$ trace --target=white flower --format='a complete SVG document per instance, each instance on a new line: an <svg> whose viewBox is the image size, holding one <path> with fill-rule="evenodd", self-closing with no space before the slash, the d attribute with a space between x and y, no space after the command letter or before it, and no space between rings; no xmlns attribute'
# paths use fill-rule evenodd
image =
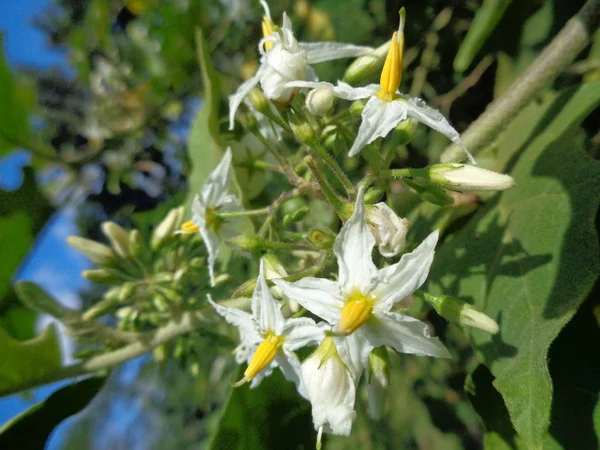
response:
<svg viewBox="0 0 600 450"><path fill-rule="evenodd" d="M398 217L394 211L384 202L381 202L367 208L367 220L370 226L381 254L385 257L392 257L403 251L406 245L406 235L411 224L409 220Z"/></svg>
<svg viewBox="0 0 600 450"><path fill-rule="evenodd" d="M333 94L330 89L313 89L306 95L305 105L308 111L313 115L319 117L324 117L329 111L332 107L335 99Z"/></svg>
<svg viewBox="0 0 600 450"><path fill-rule="evenodd" d="M395 303L409 296L425 282L433 259L438 232L434 231L412 252L403 255L399 262L379 270L374 265L371 254L375 244L375 240L366 222L363 201L365 191L361 188L358 194L354 213L342 228L334 243L334 252L338 260L339 272L337 281L317 278L305 278L291 284L283 280L273 280L276 285L282 288L285 295L334 326L334 330L347 336L336 340L340 356L354 375L359 376L372 349L384 345L389 345L399 352L439 357L449 357L449 353L438 339L430 336L426 324L412 317L390 311Z"/></svg>
<svg viewBox="0 0 600 450"><path fill-rule="evenodd" d="M208 177L199 194L195 196L192 206L192 220L184 223L182 227L182 233L189 233L200 232L206 246L208 254L208 269L212 287L215 285L214 264L219 252L220 238L231 237L235 232L230 223L218 214L238 211L242 209L240 202L235 196L228 193L230 178L232 155L229 147L220 162Z"/></svg>
<svg viewBox="0 0 600 450"><path fill-rule="evenodd" d="M285 84L297 80L316 79L316 75L310 64L318 63L340 58L361 56L373 50L369 47L359 46L350 44L331 42L299 43L294 36L290 19L287 14L283 13L283 23L281 28L277 28L273 23L267 3L262 1L265 12L263 19L263 38L260 42L258 48L261 55L260 66L255 75L243 83L229 99L229 115L230 129L233 129L235 113L243 100L253 87L260 83L266 97L271 100L279 102L288 102L298 89Z"/></svg>
<svg viewBox="0 0 600 450"><path fill-rule="evenodd" d="M433 181L448 189L464 192L477 191L498 191L505 190L514 186L515 182L511 176L474 166L466 164L443 164L430 167L429 172Z"/></svg>
<svg viewBox="0 0 600 450"><path fill-rule="evenodd" d="M349 435L352 427L352 422L355 416L354 408L356 389L355 381L338 354L335 343L332 337L326 337L316 352L304 361L301 368L302 379L311 403L314 428L319 431L317 448L320 442L322 431L339 435Z"/></svg>
<svg viewBox="0 0 600 450"><path fill-rule="evenodd" d="M301 395L306 397L306 393L300 379L300 362L293 352L302 347L322 341L325 336L323 329L315 324L314 320L307 318L295 318L285 319L280 310L281 304L272 297L264 276L264 264L261 259L260 270L252 299L251 306L252 315L239 309L225 307L214 303L209 295L209 301L220 315L224 317L227 322L238 327L240 331L240 345L235 349L236 361L240 363L247 361L248 365L243 378L235 386L251 381L251 387L257 386L265 376L269 375L275 367L279 367L287 379L295 383Z"/></svg>
<svg viewBox="0 0 600 450"><path fill-rule="evenodd" d="M404 44L404 15L401 10L401 18L398 32L395 32L390 42L388 53L381 75L380 84L372 84L365 87L355 88L339 80L337 86L326 82L295 81L285 84L291 88L324 88L329 89L338 97L348 100L369 99L362 112L362 121L356 138L347 155L354 156L365 146L371 143L380 137L385 137L402 121L412 118L447 136L450 140L463 149L470 161L474 163L473 159L462 142L459 134L449 123L440 112L427 106L423 100L401 94L398 90L401 81L403 48Z"/></svg>

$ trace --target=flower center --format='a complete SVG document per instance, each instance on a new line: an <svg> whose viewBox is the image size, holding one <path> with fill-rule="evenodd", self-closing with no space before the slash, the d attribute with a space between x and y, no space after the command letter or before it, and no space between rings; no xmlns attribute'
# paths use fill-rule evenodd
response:
<svg viewBox="0 0 600 450"><path fill-rule="evenodd" d="M197 225L196 226L192 220L189 220L182 224L181 231L184 234L188 234L195 233L199 231L199 227Z"/></svg>
<svg viewBox="0 0 600 450"><path fill-rule="evenodd" d="M382 100L388 102L393 101L396 97L396 92L398 91L402 77L403 50L404 44L404 35L403 30L399 32L394 32L383 68L381 73L380 82L380 89L377 96Z"/></svg>
<svg viewBox="0 0 600 450"><path fill-rule="evenodd" d="M211 206L206 209L205 215L206 227L210 230L214 232L215 234L219 234L219 232L225 220L220 216L219 216L217 207Z"/></svg>
<svg viewBox="0 0 600 450"><path fill-rule="evenodd" d="M353 291L347 298L342 309L341 318L339 325L339 331L345 335L349 335L359 328L368 321L371 316L375 300L374 298L365 295L357 291Z"/></svg>
<svg viewBox="0 0 600 450"><path fill-rule="evenodd" d="M272 332L268 332L265 339L257 348L244 374L244 378L247 382L251 380L273 360L277 352L284 342L284 337L276 335Z"/></svg>
<svg viewBox="0 0 600 450"><path fill-rule="evenodd" d="M263 37L266 38L272 35L274 30L275 26L273 22L269 17L265 16L263 16L262 21L262 29ZM265 51L270 51L273 46L273 42L267 41L264 45Z"/></svg>

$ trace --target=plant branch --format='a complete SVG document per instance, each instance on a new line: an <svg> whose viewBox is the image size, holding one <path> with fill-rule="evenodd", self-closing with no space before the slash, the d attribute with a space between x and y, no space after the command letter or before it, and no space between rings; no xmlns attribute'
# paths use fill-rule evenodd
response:
<svg viewBox="0 0 600 450"><path fill-rule="evenodd" d="M564 71L581 51L585 48L600 22L600 0L588 0L579 12L569 20L559 33L522 75L515 80L506 90L503 94L491 103L483 114L463 133L462 138L464 143L471 153L476 154L495 140L499 134L517 114L521 110L535 98L537 94L550 85L557 75ZM464 152L453 143L442 154L440 158L442 162L458 161L464 157Z"/></svg>

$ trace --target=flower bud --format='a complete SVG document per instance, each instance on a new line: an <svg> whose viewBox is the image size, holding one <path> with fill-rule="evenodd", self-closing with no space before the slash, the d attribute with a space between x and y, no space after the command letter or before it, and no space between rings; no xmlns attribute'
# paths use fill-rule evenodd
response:
<svg viewBox="0 0 600 450"><path fill-rule="evenodd" d="M95 241L76 236L69 236L67 239L68 244L86 256L94 263L99 266L111 266L116 264L118 260L114 252L108 247Z"/></svg>
<svg viewBox="0 0 600 450"><path fill-rule="evenodd" d="M143 249L144 245L143 239L139 230L133 229L129 234L129 248L131 252L132 256L137 257L140 255Z"/></svg>
<svg viewBox="0 0 600 450"><path fill-rule="evenodd" d="M112 312L119 305L118 294L120 292L120 288L117 287L112 289L105 295L104 299L95 304L86 311L82 316L82 320L93 320L100 317ZM117 296L111 294L116 292Z"/></svg>
<svg viewBox="0 0 600 450"><path fill-rule="evenodd" d="M301 221L307 214L310 210L306 207L304 207L293 212L285 215L283 219L283 224L284 228L291 224Z"/></svg>
<svg viewBox="0 0 600 450"><path fill-rule="evenodd" d="M367 209L367 221L376 240L381 255L385 257L392 257L403 251L406 245L406 236L411 223L406 219L398 217L394 211L386 204L381 202Z"/></svg>
<svg viewBox="0 0 600 450"><path fill-rule="evenodd" d="M385 399L389 382L389 358L386 346L376 347L370 354L369 359L368 398L369 410L370 415L373 419L377 420L381 419L385 404Z"/></svg>
<svg viewBox="0 0 600 450"><path fill-rule="evenodd" d="M364 198L365 204L372 204L378 202L382 198L386 191L386 187L381 185L377 186L373 186L368 189L365 193L365 197Z"/></svg>
<svg viewBox="0 0 600 450"><path fill-rule="evenodd" d="M449 296L435 296L422 291L418 291L414 294L423 299L433 307L439 315L452 322L467 326L478 328L491 334L496 334L499 330L498 324L491 318L476 308L469 304Z"/></svg>
<svg viewBox="0 0 600 450"><path fill-rule="evenodd" d="M181 227L184 214L184 207L179 207L171 210L155 229L154 229L151 240L151 248L154 250L158 249L165 241Z"/></svg>
<svg viewBox="0 0 600 450"><path fill-rule="evenodd" d="M316 89L312 89L306 97L305 104L308 111L313 115L319 117L324 117L332 108L335 98L331 89L323 88Z"/></svg>
<svg viewBox="0 0 600 450"><path fill-rule="evenodd" d="M268 112L270 108L269 103L267 99L261 90L257 88L253 88L248 94L248 99L253 107L259 112L264 114L264 113Z"/></svg>
<svg viewBox="0 0 600 450"><path fill-rule="evenodd" d="M410 143L415 135L416 130L419 123L411 118L402 121L395 127L393 137L395 145L404 145Z"/></svg>
<svg viewBox="0 0 600 450"><path fill-rule="evenodd" d="M83 278L98 284L119 284L123 282L125 278L123 276L119 271L113 269L105 268L100 269L84 270L81 274Z"/></svg>
<svg viewBox="0 0 600 450"><path fill-rule="evenodd" d="M120 257L125 258L129 257L131 254L129 247L129 233L117 224L108 220L107 222L102 223L101 227L103 232L110 242L113 249Z"/></svg>
<svg viewBox="0 0 600 450"><path fill-rule="evenodd" d="M241 235L228 240L227 239L227 243L241 250L251 252L262 250L262 240L259 238Z"/></svg>
<svg viewBox="0 0 600 450"><path fill-rule="evenodd" d="M288 113L288 121L291 129L294 135L298 140L299 142L308 144L314 141L315 137L316 137L315 132L311 124L304 118L293 112Z"/></svg>
<svg viewBox="0 0 600 450"><path fill-rule="evenodd" d="M514 186L515 182L511 176L499 173L471 165L465 164L452 163L435 165L429 168L429 176L432 181L450 190L461 191L498 191L505 190Z"/></svg>
<svg viewBox="0 0 600 450"><path fill-rule="evenodd" d="M343 80L350 84L357 84L364 80L372 78L379 73L383 66L388 52L391 41L389 39L387 42L376 49L371 53L358 58L350 64L344 75Z"/></svg>
<svg viewBox="0 0 600 450"><path fill-rule="evenodd" d="M361 116L363 110L365 106L365 101L363 100L356 100L350 105L349 110L352 115L357 116Z"/></svg>
<svg viewBox="0 0 600 450"><path fill-rule="evenodd" d="M323 229L316 229L310 232L309 238L312 243L319 249L331 249L335 240L336 235L329 230Z"/></svg>

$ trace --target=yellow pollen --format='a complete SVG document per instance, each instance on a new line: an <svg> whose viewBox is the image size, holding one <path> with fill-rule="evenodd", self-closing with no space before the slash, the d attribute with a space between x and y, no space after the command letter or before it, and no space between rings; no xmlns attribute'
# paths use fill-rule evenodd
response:
<svg viewBox="0 0 600 450"><path fill-rule="evenodd" d="M381 73L380 82L380 90L378 93L379 98L384 101L393 101L396 97L396 93L399 88L402 76L403 51L404 45L404 34L402 30L400 33L396 32L393 34L387 56Z"/></svg>
<svg viewBox="0 0 600 450"><path fill-rule="evenodd" d="M271 19L266 16L263 16L262 23L262 29L263 37L266 38L272 35L274 30L275 25L274 24ZM265 51L269 51L273 46L273 42L266 41L264 45Z"/></svg>
<svg viewBox="0 0 600 450"><path fill-rule="evenodd" d="M342 309L341 318L339 325L339 330L342 334L347 335L351 334L367 322L371 316L374 304L374 299L355 290L346 300Z"/></svg>
<svg viewBox="0 0 600 450"><path fill-rule="evenodd" d="M244 374L245 381L250 381L271 362L284 342L284 338L273 333L269 332L265 337L265 339L257 348Z"/></svg>
<svg viewBox="0 0 600 450"><path fill-rule="evenodd" d="M188 234L195 233L199 231L199 227L195 225L193 221L189 220L182 224L181 231L184 234Z"/></svg>

